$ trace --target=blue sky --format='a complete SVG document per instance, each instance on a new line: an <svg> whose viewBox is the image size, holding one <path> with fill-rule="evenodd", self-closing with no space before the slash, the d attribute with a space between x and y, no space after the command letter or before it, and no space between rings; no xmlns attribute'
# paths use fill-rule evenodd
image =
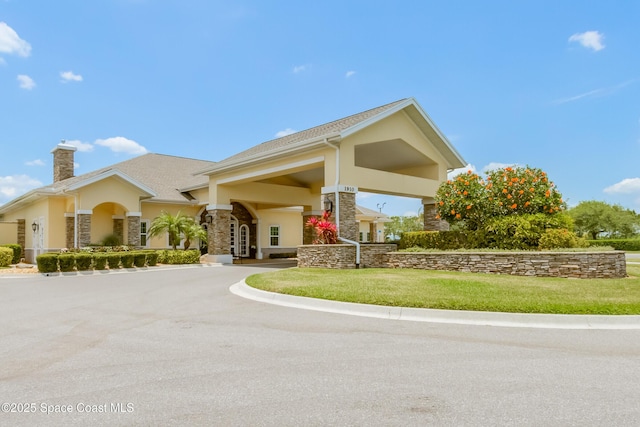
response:
<svg viewBox="0 0 640 427"><path fill-rule="evenodd" d="M640 2L477 1L298 1L130 0L72 1L0 0L0 204L52 180L51 150L62 138L77 145L77 175L147 152L152 152L217 161L276 136L280 132L304 129L407 97L415 98L476 172L498 165L526 164L546 171L571 206L583 200L603 200L640 211L640 54ZM375 195L359 195L359 204L396 216L417 211L420 201Z"/></svg>

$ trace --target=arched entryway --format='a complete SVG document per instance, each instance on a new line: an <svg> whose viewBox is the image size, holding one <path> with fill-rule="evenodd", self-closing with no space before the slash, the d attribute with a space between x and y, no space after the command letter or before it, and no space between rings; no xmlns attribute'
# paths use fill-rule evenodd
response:
<svg viewBox="0 0 640 427"><path fill-rule="evenodd" d="M234 256L238 256L244 258L255 258L256 238L256 221L252 214L245 206L238 202L232 202L233 209L231 214L230 229L230 237L231 251Z"/></svg>

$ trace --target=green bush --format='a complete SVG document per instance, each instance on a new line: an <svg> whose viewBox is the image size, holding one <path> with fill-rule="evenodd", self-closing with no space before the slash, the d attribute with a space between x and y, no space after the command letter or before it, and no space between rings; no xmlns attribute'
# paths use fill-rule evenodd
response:
<svg viewBox="0 0 640 427"><path fill-rule="evenodd" d="M116 269L120 268L121 260L121 254L117 252L107 252L107 257L109 269Z"/></svg>
<svg viewBox="0 0 640 427"><path fill-rule="evenodd" d="M86 271L91 269L92 267L93 258L91 254L86 252L75 253L75 264L78 271Z"/></svg>
<svg viewBox="0 0 640 427"><path fill-rule="evenodd" d="M164 264L196 264L200 262L200 253L197 249L190 250L163 250L159 252L158 262Z"/></svg>
<svg viewBox="0 0 640 427"><path fill-rule="evenodd" d="M514 215L495 217L489 220L483 228L485 230L484 247L500 249L515 250L530 250L537 249L542 235L549 229L573 229L573 224L572 219L566 214L549 215L543 214L528 214L526 215Z"/></svg>
<svg viewBox="0 0 640 427"><path fill-rule="evenodd" d="M566 229L547 229L540 238L539 243L539 249L546 249L569 248L583 248L589 246L585 239L580 238L574 233Z"/></svg>
<svg viewBox="0 0 640 427"><path fill-rule="evenodd" d="M419 231L415 232L404 232L398 244L399 249L404 249L418 247L429 249L448 250L461 249L465 248L470 249L482 246L482 242L484 233L481 231Z"/></svg>
<svg viewBox="0 0 640 427"><path fill-rule="evenodd" d="M15 264L19 263L22 257L22 248L20 245L16 244L6 244L4 245L0 245L0 247L3 247L12 249L13 253L11 264Z"/></svg>
<svg viewBox="0 0 640 427"><path fill-rule="evenodd" d="M607 246L612 247L616 250L629 251L640 251L640 239L606 239L588 240L587 242L592 246Z"/></svg>
<svg viewBox="0 0 640 427"><path fill-rule="evenodd" d="M157 251L150 251L146 252L146 261L148 266L156 266L158 262L159 254Z"/></svg>
<svg viewBox="0 0 640 427"><path fill-rule="evenodd" d="M122 242L119 236L115 234L110 234L102 239L101 242L101 246L105 246L109 247L118 246L122 244Z"/></svg>
<svg viewBox="0 0 640 427"><path fill-rule="evenodd" d="M131 252L124 252L126 253L121 253L121 257L122 267L125 268L132 268L133 266L134 258L134 254Z"/></svg>
<svg viewBox="0 0 640 427"><path fill-rule="evenodd" d="M144 267L146 263L146 253L144 252L133 252L133 263L135 267Z"/></svg>
<svg viewBox="0 0 640 427"><path fill-rule="evenodd" d="M59 254L55 253L46 253L37 256L36 259L37 267L40 273L50 273L58 271L58 260Z"/></svg>
<svg viewBox="0 0 640 427"><path fill-rule="evenodd" d="M64 253L59 255L58 260L59 267L61 272L70 272L74 271L75 267L75 255L72 253Z"/></svg>
<svg viewBox="0 0 640 427"><path fill-rule="evenodd" d="M94 269L97 270L105 270L107 265L108 260L108 256L104 253L98 253L93 255L93 259Z"/></svg>
<svg viewBox="0 0 640 427"><path fill-rule="evenodd" d="M0 267L9 267L12 262L13 255L14 253L12 249L10 248L4 247L0 247Z"/></svg>

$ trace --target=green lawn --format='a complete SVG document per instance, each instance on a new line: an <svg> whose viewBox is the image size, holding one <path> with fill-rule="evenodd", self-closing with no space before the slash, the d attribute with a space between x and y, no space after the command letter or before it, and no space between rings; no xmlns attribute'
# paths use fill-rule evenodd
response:
<svg viewBox="0 0 640 427"><path fill-rule="evenodd" d="M248 285L259 289L293 295L333 300L381 305L444 309L533 313L578 314L614 314L619 315L640 314L640 264L627 264L628 279L580 279L546 278L402 269L371 269L349 270L319 269L287 269L250 276L246 281Z"/></svg>

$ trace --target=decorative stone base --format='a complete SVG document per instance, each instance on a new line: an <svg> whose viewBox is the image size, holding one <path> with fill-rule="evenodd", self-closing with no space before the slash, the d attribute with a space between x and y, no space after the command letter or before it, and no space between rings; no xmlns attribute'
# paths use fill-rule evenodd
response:
<svg viewBox="0 0 640 427"><path fill-rule="evenodd" d="M625 253L621 251L593 252L536 252L532 251L490 252L395 252L395 245L385 244L362 244L361 249L361 267L394 268L404 268L469 272L544 277L585 278L623 278L627 276ZM298 267L313 267L343 269L355 268L356 247L352 245L339 244L337 245L306 245L298 247Z"/></svg>

